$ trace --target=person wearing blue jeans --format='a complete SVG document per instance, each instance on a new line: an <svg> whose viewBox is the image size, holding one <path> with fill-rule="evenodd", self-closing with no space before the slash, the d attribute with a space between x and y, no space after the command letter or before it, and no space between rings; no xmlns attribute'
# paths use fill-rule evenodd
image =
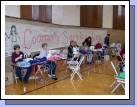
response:
<svg viewBox="0 0 137 107"><path fill-rule="evenodd" d="M26 83L28 82L28 78L29 78L32 71L32 66L25 68L22 69L26 70L26 74L23 79L23 80L22 82L22 77L21 72L22 68L20 67L14 67L12 68L16 69L16 74L21 82ZM15 45L14 48L15 52L13 53L12 54L11 60L13 64L15 64L20 61L22 61L22 60L24 57L24 53L20 51L20 46L19 45Z"/></svg>
<svg viewBox="0 0 137 107"><path fill-rule="evenodd" d="M19 80L23 82L23 83L27 83L28 81L28 77L29 79L32 69L32 67L31 66L26 68L16 67L16 73L19 78ZM26 73L24 78L23 79L22 81L22 74L21 73L25 73L25 69L26 71ZM22 71L23 69L23 72Z"/></svg>
<svg viewBox="0 0 137 107"><path fill-rule="evenodd" d="M46 61L48 62L44 65L47 67L48 67L48 75L49 77L54 76L55 76L56 66L55 62L51 61Z"/></svg>
<svg viewBox="0 0 137 107"><path fill-rule="evenodd" d="M56 69L56 63L53 61L47 61L47 63L45 63L45 66L48 67L48 76L54 78L52 79L57 80L55 73ZM49 50L46 48L48 48L48 44L47 43L43 43L42 46L42 50L40 51L40 55L38 55L42 58L44 57L48 58L50 55Z"/></svg>

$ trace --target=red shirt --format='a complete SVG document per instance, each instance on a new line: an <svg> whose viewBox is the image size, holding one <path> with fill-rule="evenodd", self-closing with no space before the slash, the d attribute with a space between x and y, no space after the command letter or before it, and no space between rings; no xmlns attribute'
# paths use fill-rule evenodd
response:
<svg viewBox="0 0 137 107"><path fill-rule="evenodd" d="M123 48L120 52L120 54L122 58L123 60L123 54L125 54L125 48ZM120 61L122 61L119 55L118 57L117 55L117 60Z"/></svg>
<svg viewBox="0 0 137 107"><path fill-rule="evenodd" d="M20 53L18 55L16 52L12 53L12 58L11 56L12 63L16 63L19 61L16 62L15 59L21 55L25 56L24 55L24 53L20 51Z"/></svg>
<svg viewBox="0 0 137 107"><path fill-rule="evenodd" d="M95 49L103 48L101 47L103 46L99 43L97 43L95 47Z"/></svg>

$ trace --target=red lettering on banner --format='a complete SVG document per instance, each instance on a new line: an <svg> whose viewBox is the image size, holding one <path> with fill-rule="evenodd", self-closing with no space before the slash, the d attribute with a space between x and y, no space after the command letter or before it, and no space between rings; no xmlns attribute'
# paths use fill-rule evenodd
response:
<svg viewBox="0 0 137 107"><path fill-rule="evenodd" d="M64 42L65 40L62 41L63 44L68 44L68 37L66 36L67 32L65 31L64 30L63 34L66 39L66 42ZM65 35L65 33L66 33L66 34Z"/></svg>
<svg viewBox="0 0 137 107"><path fill-rule="evenodd" d="M94 33L92 33L92 41L95 41L96 38Z"/></svg>
<svg viewBox="0 0 137 107"><path fill-rule="evenodd" d="M54 31L54 36L55 40L57 43L58 46L59 44L59 38L56 33L58 32Z"/></svg>
<svg viewBox="0 0 137 107"><path fill-rule="evenodd" d="M79 35L74 35L74 38L75 36L77 41L79 39Z"/></svg>
<svg viewBox="0 0 137 107"><path fill-rule="evenodd" d="M32 39L33 44L37 43L36 42L36 38L34 36Z"/></svg>
<svg viewBox="0 0 137 107"><path fill-rule="evenodd" d="M81 40L85 39L85 38L84 34L80 32L80 39L83 39Z"/></svg>
<svg viewBox="0 0 137 107"><path fill-rule="evenodd" d="M24 32L24 44L26 49L30 49L32 45L32 44L31 42L29 47L26 46L26 35L27 31L29 31L31 35L31 30L30 29L26 29Z"/></svg>
<svg viewBox="0 0 137 107"><path fill-rule="evenodd" d="M41 39L42 35L38 35L37 38L37 43L40 43L41 41Z"/></svg>
<svg viewBox="0 0 137 107"><path fill-rule="evenodd" d="M44 36L45 38L45 35L41 35L41 42L44 42L45 41Z"/></svg>
<svg viewBox="0 0 137 107"><path fill-rule="evenodd" d="M74 40L74 39L73 35L70 35L69 37L70 41L73 40Z"/></svg>
<svg viewBox="0 0 137 107"><path fill-rule="evenodd" d="M43 38L45 42L48 42L48 35L44 35L44 38ZM45 38L45 39L44 38Z"/></svg>
<svg viewBox="0 0 137 107"><path fill-rule="evenodd" d="M67 31L62 32L63 34L63 38L62 36L58 36L57 33L57 31L55 31L51 34L42 34L36 35L33 37L31 39L30 44L28 40L26 43L26 36L29 35L27 36L31 35L30 36L32 35L32 31L30 29L26 29L24 32L24 47L25 45L26 49L29 49L33 46L31 45L36 45L38 43L46 42L50 42L52 44L54 41L54 45L56 41L56 45L59 45L61 39L62 44L68 44L69 41L74 40L78 42L79 40L79 42L83 40L84 42L84 38L85 39L90 35L85 35L84 33L80 32L77 33L79 34L71 34L72 32L71 33L70 31L70 36ZM92 37L92 42L98 41L103 39L101 37L98 33L96 34L93 32L91 32L90 36Z"/></svg>

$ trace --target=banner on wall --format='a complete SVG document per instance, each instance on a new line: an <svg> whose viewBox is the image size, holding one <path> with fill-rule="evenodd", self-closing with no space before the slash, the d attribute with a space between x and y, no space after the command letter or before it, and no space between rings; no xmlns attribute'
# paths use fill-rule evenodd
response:
<svg viewBox="0 0 137 107"><path fill-rule="evenodd" d="M69 46L70 42L70 40L72 40L76 41L79 46L81 46L83 41L88 37L92 37L92 45L94 45L100 40L103 44L104 40L104 39L107 34L107 30L98 30L80 29L60 28L55 27L43 26L33 25L11 22L6 22L5 25L5 56L11 56L12 52L14 52L13 47L16 44L20 45L20 49L25 53L29 53L37 51L40 51L42 47L41 48L41 44L45 42L48 43L49 50L50 49L64 47Z"/></svg>

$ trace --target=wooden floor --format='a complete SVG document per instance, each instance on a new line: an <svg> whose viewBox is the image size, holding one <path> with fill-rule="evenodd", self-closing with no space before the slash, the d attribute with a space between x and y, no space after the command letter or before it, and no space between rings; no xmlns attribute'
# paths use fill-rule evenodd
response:
<svg viewBox="0 0 137 107"><path fill-rule="evenodd" d="M22 85L20 81L16 84L8 86L5 87L5 95L21 95L19 94L25 95L124 95L125 93L122 87L123 86L119 86L117 90L112 94L111 94L112 88L109 87L114 80L114 71L110 63L110 60L111 60L116 66L117 62L115 58L109 58L111 59L108 61L101 60L103 61L99 64L92 63L91 65L87 64L82 64L80 73L81 72L83 80L81 81L76 74L73 81L70 80L71 70L68 70L68 72L64 71L66 70L66 66L64 65L63 67L63 61L58 62L59 67L57 67L56 72L58 79L59 80L53 80L47 77L47 73L43 74L45 75L47 80L44 82L40 82L37 80L30 80L29 83L23 85L26 87L26 92L24 93L22 89ZM33 74L34 73L30 74L33 75Z"/></svg>

